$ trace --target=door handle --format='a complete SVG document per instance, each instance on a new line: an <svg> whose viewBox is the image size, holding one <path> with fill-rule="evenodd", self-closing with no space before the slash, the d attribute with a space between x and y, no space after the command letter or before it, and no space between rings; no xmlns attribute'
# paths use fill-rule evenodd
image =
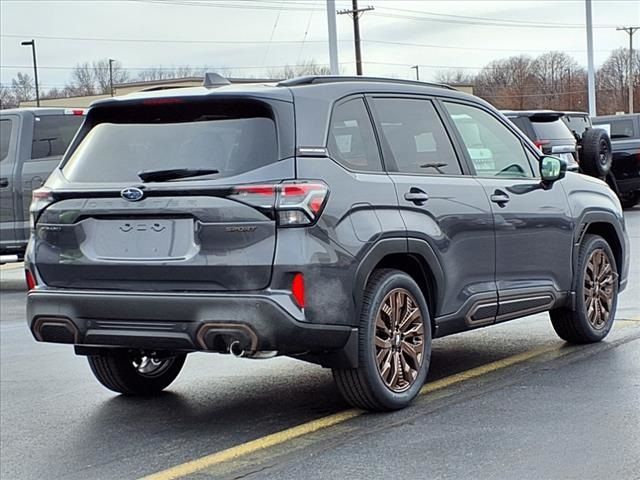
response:
<svg viewBox="0 0 640 480"><path fill-rule="evenodd" d="M408 193L407 191L404 195L404 199L411 202L415 203L417 205L421 205L429 199L428 194L420 189L413 186Z"/></svg>
<svg viewBox="0 0 640 480"><path fill-rule="evenodd" d="M509 202L510 198L506 193L500 190L495 190L493 195L490 196L490 200L494 203L495 203L501 206Z"/></svg>
<svg viewBox="0 0 640 480"><path fill-rule="evenodd" d="M5 188L9 186L9 182L8 178L0 178L0 188Z"/></svg>

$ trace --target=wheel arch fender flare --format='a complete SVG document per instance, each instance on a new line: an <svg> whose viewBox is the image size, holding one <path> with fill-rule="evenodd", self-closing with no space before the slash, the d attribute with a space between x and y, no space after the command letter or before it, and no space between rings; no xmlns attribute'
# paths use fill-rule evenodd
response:
<svg viewBox="0 0 640 480"><path fill-rule="evenodd" d="M363 257L356 270L353 289L353 295L356 314L358 319L361 311L364 290L371 274L375 268L385 257L395 254L403 254L417 258L424 267L430 271L424 273L431 277L429 286L436 291L425 292L428 301L436 303L429 307L435 313L435 307L439 304L444 291L445 275L434 249L425 240L402 237L381 239L372 246Z"/></svg>
<svg viewBox="0 0 640 480"><path fill-rule="evenodd" d="M577 271L577 266L580 246L584 238L587 233L595 233L603 237L609 244L614 253L618 272L621 277L625 275L627 253L626 248L625 237L620 218L612 212L600 210L585 211L577 221L577 227L572 252L572 263L574 274L574 279Z"/></svg>

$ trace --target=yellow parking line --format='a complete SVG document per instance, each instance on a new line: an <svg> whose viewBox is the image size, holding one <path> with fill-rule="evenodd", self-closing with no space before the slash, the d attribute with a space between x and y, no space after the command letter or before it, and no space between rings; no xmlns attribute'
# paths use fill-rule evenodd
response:
<svg viewBox="0 0 640 480"><path fill-rule="evenodd" d="M233 459L275 446L304 435L309 434L346 421L367 413L356 409L350 409L271 434L182 464L181 464L145 477L140 480L175 480ZM550 347L542 347L518 354L477 367L427 384L421 389L420 394L424 394L448 387L533 358L542 354L561 349L564 344Z"/></svg>

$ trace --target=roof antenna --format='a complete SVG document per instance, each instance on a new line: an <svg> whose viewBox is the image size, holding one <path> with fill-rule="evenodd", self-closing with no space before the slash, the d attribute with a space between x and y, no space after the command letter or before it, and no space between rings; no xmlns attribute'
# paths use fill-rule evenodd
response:
<svg viewBox="0 0 640 480"><path fill-rule="evenodd" d="M210 88L218 87L231 84L228 80L219 74L212 72L206 72L204 78L202 86Z"/></svg>

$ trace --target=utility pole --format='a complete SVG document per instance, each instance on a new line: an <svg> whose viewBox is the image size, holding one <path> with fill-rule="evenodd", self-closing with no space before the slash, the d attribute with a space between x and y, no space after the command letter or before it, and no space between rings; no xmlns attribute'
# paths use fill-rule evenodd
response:
<svg viewBox="0 0 640 480"><path fill-rule="evenodd" d="M115 60L110 58L108 61L109 63L109 72L110 90L110 94L112 98L114 96L113 79L113 74L112 65L114 61Z"/></svg>
<svg viewBox="0 0 640 480"><path fill-rule="evenodd" d="M336 18L335 0L327 0L326 4L328 28L329 55L330 59L330 70L332 75L339 75L339 67L338 56L337 41Z"/></svg>
<svg viewBox="0 0 640 480"><path fill-rule="evenodd" d="M113 70L112 66L115 61L115 60L110 58L108 59L109 65L109 72L110 92L110 96L113 97L114 95L113 75Z"/></svg>
<svg viewBox="0 0 640 480"><path fill-rule="evenodd" d="M634 91L633 58L633 34L640 29L640 27L636 26L629 27L618 27L617 30L620 31L625 31L629 36L629 53L628 76L628 94L629 114L633 113L633 107L634 101L633 97Z"/></svg>
<svg viewBox="0 0 640 480"><path fill-rule="evenodd" d="M374 10L374 7L370 6L363 8L358 8L358 0L352 0L352 9L341 10L337 12L339 15L346 14L352 15L354 32L355 51L356 59L356 72L358 76L362 76L362 64L361 45L359 23L359 18L363 12Z"/></svg>
<svg viewBox="0 0 640 480"><path fill-rule="evenodd" d="M595 77L594 61L593 40L592 15L592 9L591 0L585 0L586 8L586 19L587 41L588 71L588 107L590 116L595 116L597 111L596 106Z"/></svg>
<svg viewBox="0 0 640 480"><path fill-rule="evenodd" d="M37 107L40 107L39 87L37 70L36 53L35 40L33 39L29 41L25 41L21 42L21 46L31 46L32 49L33 65L35 81L36 103Z"/></svg>
<svg viewBox="0 0 640 480"><path fill-rule="evenodd" d="M418 81L420 80L419 73L419 65L415 65L409 68L414 69L415 69L416 73L416 80Z"/></svg>

